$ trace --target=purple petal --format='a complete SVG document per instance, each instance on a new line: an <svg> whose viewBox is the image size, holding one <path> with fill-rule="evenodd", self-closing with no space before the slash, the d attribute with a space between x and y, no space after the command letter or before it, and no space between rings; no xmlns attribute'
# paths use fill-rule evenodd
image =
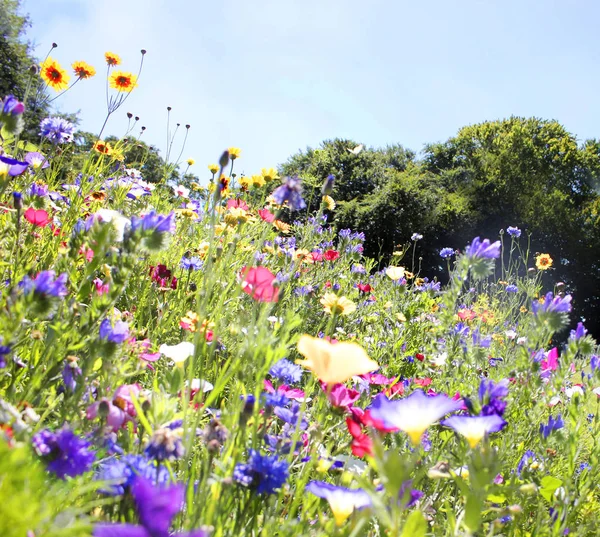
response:
<svg viewBox="0 0 600 537"><path fill-rule="evenodd" d="M93 537L153 537L144 527L130 524L98 524L94 526Z"/></svg>
<svg viewBox="0 0 600 537"><path fill-rule="evenodd" d="M154 486L148 481L144 479L138 478L133 485L132 490L141 524L146 528L152 536L167 536L169 528L174 517L182 508L184 496L184 486L179 484L164 488Z"/></svg>

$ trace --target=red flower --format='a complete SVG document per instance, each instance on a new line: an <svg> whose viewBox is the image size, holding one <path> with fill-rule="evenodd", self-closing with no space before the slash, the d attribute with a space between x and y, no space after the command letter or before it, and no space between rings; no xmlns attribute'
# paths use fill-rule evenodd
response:
<svg viewBox="0 0 600 537"><path fill-rule="evenodd" d="M244 267L241 272L242 280L242 290L256 300L262 302L277 302L278 298L279 288L272 285L276 277L270 270L264 267Z"/></svg>
<svg viewBox="0 0 600 537"><path fill-rule="evenodd" d="M360 283L357 285L358 290L364 293L369 293L372 291L372 287L368 284L364 284Z"/></svg>
<svg viewBox="0 0 600 537"><path fill-rule="evenodd" d="M51 222L47 211L43 209L39 209L37 210L33 208L28 208L24 214L25 218L33 225L39 227L44 227Z"/></svg>
<svg viewBox="0 0 600 537"><path fill-rule="evenodd" d="M426 378L422 379L415 379L413 380L414 384L415 384L422 387L426 387L432 384L432 379L430 378Z"/></svg>
<svg viewBox="0 0 600 537"><path fill-rule="evenodd" d="M275 215L271 213L268 209L262 209L257 212L262 220L269 223L273 223L275 220Z"/></svg>
<svg viewBox="0 0 600 537"><path fill-rule="evenodd" d="M423 362L425 358L425 356L424 355L420 353L416 353L415 358L420 361Z"/></svg>
<svg viewBox="0 0 600 537"><path fill-rule="evenodd" d="M229 199L227 202L227 207L228 209L233 208L238 208L247 211L249 210L249 206L246 203L246 202L240 199Z"/></svg>
<svg viewBox="0 0 600 537"><path fill-rule="evenodd" d="M324 258L328 261L333 261L339 258L340 255L338 251L330 249L330 250L325 251L324 256Z"/></svg>
<svg viewBox="0 0 600 537"><path fill-rule="evenodd" d="M357 457L362 457L365 455L373 455L373 443L371 439L367 434L362 432L361 425L355 421L352 417L347 417L346 422L349 432L353 438L351 446L352 448L352 454Z"/></svg>

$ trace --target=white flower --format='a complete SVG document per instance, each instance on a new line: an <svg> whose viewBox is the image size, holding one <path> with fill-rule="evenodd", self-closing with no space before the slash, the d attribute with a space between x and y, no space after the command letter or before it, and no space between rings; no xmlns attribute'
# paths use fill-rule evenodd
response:
<svg viewBox="0 0 600 537"><path fill-rule="evenodd" d="M510 340L514 340L515 339L517 335L516 331L512 330L508 330L505 332L505 336Z"/></svg>
<svg viewBox="0 0 600 537"><path fill-rule="evenodd" d="M176 364L183 363L186 359L194 354L195 348L193 343L189 342L182 342L176 345L168 345L164 344L159 347L159 351L168 358L172 359Z"/></svg>
<svg viewBox="0 0 600 537"><path fill-rule="evenodd" d="M125 229L131 225L131 221L120 213L118 211L106 209L99 209L94 215L103 222L112 223L117 233L116 240L120 242L123 240Z"/></svg>
<svg viewBox="0 0 600 537"><path fill-rule="evenodd" d="M191 381L191 389L197 391L201 391L205 393L213 390L214 386L209 382L203 379L196 378ZM188 381L185 382L186 386L188 385Z"/></svg>
<svg viewBox="0 0 600 537"><path fill-rule="evenodd" d="M189 198L190 191L191 190L182 185L172 186L175 195L181 197L185 198Z"/></svg>
<svg viewBox="0 0 600 537"><path fill-rule="evenodd" d="M527 338L525 337L519 337L517 340L517 344L520 345L525 345L527 342Z"/></svg>

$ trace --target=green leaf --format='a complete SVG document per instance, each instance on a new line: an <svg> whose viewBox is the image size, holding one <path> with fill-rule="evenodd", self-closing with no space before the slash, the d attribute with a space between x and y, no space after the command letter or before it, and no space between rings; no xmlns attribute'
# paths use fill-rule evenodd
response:
<svg viewBox="0 0 600 537"><path fill-rule="evenodd" d="M409 515L402 531L401 537L424 537L426 533L427 529L427 522L422 512L420 511L414 511Z"/></svg>
<svg viewBox="0 0 600 537"><path fill-rule="evenodd" d="M476 494L470 493L467 499L465 507L465 515L463 523L467 530L471 533L475 533L479 528L481 521L482 502Z"/></svg>
<svg viewBox="0 0 600 537"><path fill-rule="evenodd" d="M552 476L545 476L541 481L540 493L547 501L551 501L552 497L555 492L562 484L562 480Z"/></svg>
<svg viewBox="0 0 600 537"><path fill-rule="evenodd" d="M487 500L493 503L500 504L506 502L506 498L504 495L498 494L499 495L494 494L490 494L487 496Z"/></svg>

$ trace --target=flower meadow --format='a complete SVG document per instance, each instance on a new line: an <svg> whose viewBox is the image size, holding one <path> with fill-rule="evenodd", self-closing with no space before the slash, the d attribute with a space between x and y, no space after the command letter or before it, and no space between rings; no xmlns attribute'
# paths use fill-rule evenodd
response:
<svg viewBox="0 0 600 537"><path fill-rule="evenodd" d="M21 124L36 101L5 96L1 105L0 210L0 536L191 537L242 535L315 536L528 536L597 535L600 467L600 351L582 322L570 317L573 298L560 282L551 283L553 259L547 254L532 255L520 230L508 222L498 237L474 237L470 244L449 245L440 251L439 263L448 269L449 283L444 287L415 262L425 237L415 230L387 261L365 258L362 230L336 229L333 176L323 177L322 202L318 211L307 213L301 177L282 177L270 166L248 177L234 173L244 151L232 146L209 165L206 184L178 182L178 160L164 166L162 181L146 182L143 169L130 168L123 152L136 138L130 131L119 142L108 142L100 136L132 91L144 91L141 74L121 71L119 55L106 52L107 118L90 151L75 144L76 126L59 115L42 119L37 143L20 140ZM57 96L97 73L85 62L73 63L74 79L49 56L36 73Z"/></svg>

